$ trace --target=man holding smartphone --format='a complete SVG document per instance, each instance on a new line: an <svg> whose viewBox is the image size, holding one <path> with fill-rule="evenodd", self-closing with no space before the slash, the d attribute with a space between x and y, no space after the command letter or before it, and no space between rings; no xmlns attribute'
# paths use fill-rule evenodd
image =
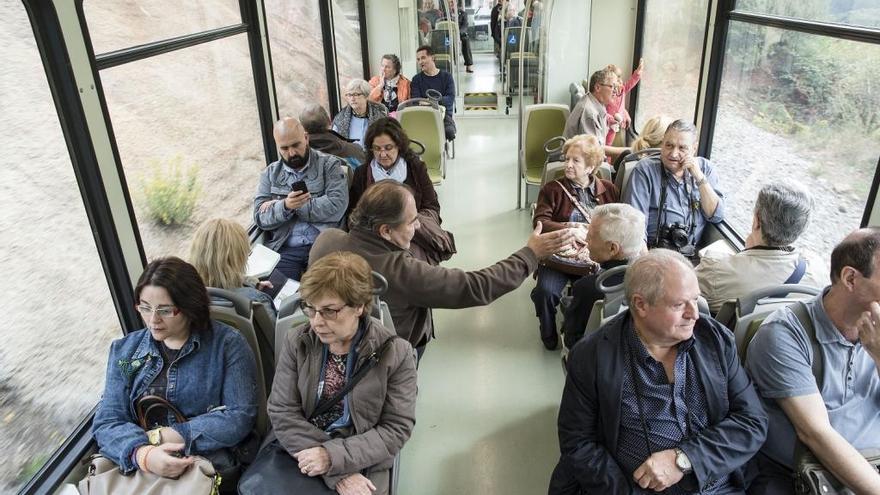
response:
<svg viewBox="0 0 880 495"><path fill-rule="evenodd" d="M254 223L266 232L265 245L282 255L276 268L288 277L298 281L307 266L311 247L320 232L328 228L341 226L348 203L348 188L342 166L346 166L341 159L310 148L308 136L299 120L291 117L285 117L275 124L273 134L279 153L279 160L272 163L261 173L259 185L254 201Z"/></svg>

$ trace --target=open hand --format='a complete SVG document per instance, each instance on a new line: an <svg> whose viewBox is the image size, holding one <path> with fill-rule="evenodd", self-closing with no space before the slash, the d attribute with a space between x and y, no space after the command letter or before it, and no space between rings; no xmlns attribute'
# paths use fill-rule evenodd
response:
<svg viewBox="0 0 880 495"><path fill-rule="evenodd" d="M571 243L574 239L570 229L562 229L552 232L546 233L542 233L542 223L538 222L532 234L528 240L527 245L535 254L538 259L544 258L564 248Z"/></svg>

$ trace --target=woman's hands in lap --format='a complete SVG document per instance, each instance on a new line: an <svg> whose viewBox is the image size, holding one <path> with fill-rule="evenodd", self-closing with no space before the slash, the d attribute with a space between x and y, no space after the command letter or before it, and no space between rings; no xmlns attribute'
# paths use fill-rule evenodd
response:
<svg viewBox="0 0 880 495"><path fill-rule="evenodd" d="M298 462L298 466L303 474L312 477L325 474L330 470L330 459L329 454L323 446L319 446L299 451L293 456Z"/></svg>
<svg viewBox="0 0 880 495"><path fill-rule="evenodd" d="M343 495L371 495L376 489L375 485L366 477L359 473L354 473L339 481L335 487L338 494Z"/></svg>
<svg viewBox="0 0 880 495"><path fill-rule="evenodd" d="M193 457L177 457L172 454L178 452L184 448L184 444L180 443L166 443L150 449L146 454L141 468L147 468L148 471L166 478L177 478L187 470L193 463ZM141 447L142 448L149 448L149 446Z"/></svg>

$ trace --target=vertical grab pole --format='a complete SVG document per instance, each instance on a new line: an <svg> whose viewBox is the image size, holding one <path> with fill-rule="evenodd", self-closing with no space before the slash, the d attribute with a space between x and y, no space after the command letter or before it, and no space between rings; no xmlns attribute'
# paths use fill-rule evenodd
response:
<svg viewBox="0 0 880 495"><path fill-rule="evenodd" d="M518 195L517 208L522 208L522 179L524 163L523 114L524 110L523 103L524 98L523 91L523 81L524 59L523 55L524 39L528 23L528 14L531 8L532 0L526 0L524 11L524 16L521 23L519 37L519 51L518 90L519 95L518 104L518 136L519 146L517 174L518 186ZM528 186L526 182L526 191Z"/></svg>

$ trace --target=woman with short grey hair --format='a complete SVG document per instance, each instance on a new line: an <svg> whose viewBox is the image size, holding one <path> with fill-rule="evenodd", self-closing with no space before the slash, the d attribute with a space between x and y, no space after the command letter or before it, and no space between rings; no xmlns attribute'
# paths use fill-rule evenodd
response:
<svg viewBox="0 0 880 495"><path fill-rule="evenodd" d="M384 105L367 100L372 88L368 82L362 79L352 79L345 87L344 95L348 105L342 109L334 118L332 124L332 130L362 146L365 133L370 123L383 117L387 116L387 110Z"/></svg>

